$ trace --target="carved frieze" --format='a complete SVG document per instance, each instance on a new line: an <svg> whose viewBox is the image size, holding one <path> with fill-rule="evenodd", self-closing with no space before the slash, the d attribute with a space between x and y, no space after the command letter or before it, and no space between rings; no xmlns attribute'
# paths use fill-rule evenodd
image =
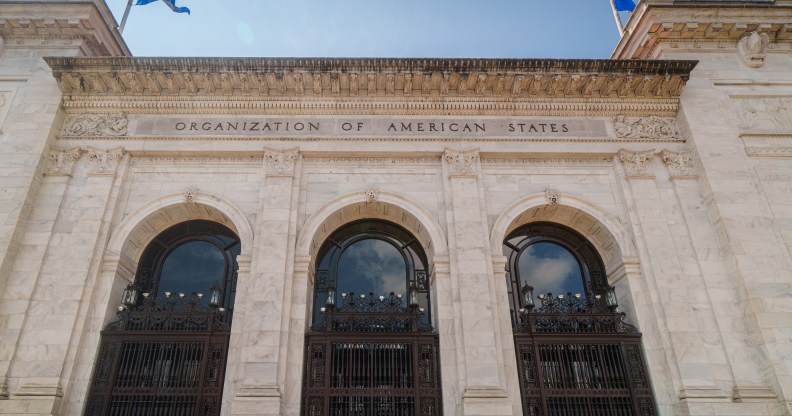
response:
<svg viewBox="0 0 792 416"><path fill-rule="evenodd" d="M673 119L655 116L641 117L627 117L623 115L617 115L613 120L613 127L616 137L622 139L641 140L646 139L669 140L678 140L680 137L679 131Z"/></svg>
<svg viewBox="0 0 792 416"><path fill-rule="evenodd" d="M127 127L128 123L126 115L122 113L115 113L113 114L79 114L67 116L62 129L61 136L123 136L127 134Z"/></svg>
<svg viewBox="0 0 792 416"><path fill-rule="evenodd" d="M453 177L476 176L478 172L480 160L479 151L478 149L467 150L463 151L458 151L450 149L446 149L444 155L445 160L449 168L449 174Z"/></svg>
<svg viewBox="0 0 792 416"><path fill-rule="evenodd" d="M290 149L281 150L271 149L265 149L264 158L266 175L271 176L293 176L295 166L299 155L299 149L295 147Z"/></svg>
<svg viewBox="0 0 792 416"><path fill-rule="evenodd" d="M671 177L689 177L694 176L694 168L693 157L690 152L676 152L668 150L663 150L661 153L661 157L668 169Z"/></svg>
<svg viewBox="0 0 792 416"><path fill-rule="evenodd" d="M87 147L88 159L87 163L91 174L111 174L115 172L119 161L123 158L124 152L123 146L111 149L100 149L92 147Z"/></svg>
<svg viewBox="0 0 792 416"><path fill-rule="evenodd" d="M294 75L293 73L294 87L295 95L298 96L303 96L304 94L304 87L303 74L301 73L295 73Z"/></svg>
<svg viewBox="0 0 792 416"><path fill-rule="evenodd" d="M783 98L756 98L735 100L736 110L741 121L740 128L745 132L757 132L792 133L792 98L785 97Z"/></svg>
<svg viewBox="0 0 792 416"><path fill-rule="evenodd" d="M619 160L622 162L626 176L630 178L653 177L652 168L652 164L656 150L650 150L639 152L633 152L622 149L618 153Z"/></svg>
<svg viewBox="0 0 792 416"><path fill-rule="evenodd" d="M44 168L44 174L48 176L71 176L74 167L81 154L81 149L77 147L66 149L51 149L48 155L45 167Z"/></svg>

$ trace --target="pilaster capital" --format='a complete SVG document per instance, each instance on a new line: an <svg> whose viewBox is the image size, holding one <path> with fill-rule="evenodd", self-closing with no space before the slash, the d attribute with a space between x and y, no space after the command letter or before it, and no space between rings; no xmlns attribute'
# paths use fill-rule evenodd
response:
<svg viewBox="0 0 792 416"><path fill-rule="evenodd" d="M444 158L449 168L449 177L476 177L479 171L480 161L479 149L474 149L459 151L449 149L445 149Z"/></svg>
<svg viewBox="0 0 792 416"><path fill-rule="evenodd" d="M653 178L652 163L655 153L655 149L638 152L633 152L622 149L618 153L618 159L622 162L627 178Z"/></svg>
<svg viewBox="0 0 792 416"><path fill-rule="evenodd" d="M293 176L297 160L299 156L299 148L295 147L295 148L279 150L280 149L264 149L264 162L265 172L267 176Z"/></svg>
<svg viewBox="0 0 792 416"><path fill-rule="evenodd" d="M112 149L100 149L92 147L87 147L88 155L87 165L89 169L89 174L114 174L118 166L118 164L125 154L124 148L120 146Z"/></svg>
<svg viewBox="0 0 792 416"><path fill-rule="evenodd" d="M661 152L661 158L668 169L671 178L690 178L695 177L693 155L689 152L675 152L666 149Z"/></svg>
<svg viewBox="0 0 792 416"><path fill-rule="evenodd" d="M46 164L44 168L44 174L47 176L71 176L74 167L81 154L81 149L77 147L67 149L55 148L50 149L47 157Z"/></svg>

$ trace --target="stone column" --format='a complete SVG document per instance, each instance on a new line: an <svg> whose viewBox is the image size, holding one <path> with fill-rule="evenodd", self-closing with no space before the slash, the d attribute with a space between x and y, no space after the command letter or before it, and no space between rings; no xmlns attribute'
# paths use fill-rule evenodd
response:
<svg viewBox="0 0 792 416"><path fill-rule="evenodd" d="M446 184L451 204L449 211L449 245L451 265L452 283L456 283L454 298L459 305L458 325L459 331L457 351L460 366L459 379L462 392L462 410L464 415L512 415L512 407L505 388L502 352L496 329L498 314L492 309L492 275L488 231L479 182L480 163L478 150L462 151L445 150L444 160L449 178Z"/></svg>
<svg viewBox="0 0 792 416"><path fill-rule="evenodd" d="M658 185L654 171L655 151L632 152L621 149L618 156L622 163L630 194L634 207L639 249L642 253L641 263L650 286L657 295L655 309L667 327L668 337L657 341L666 343L666 359L673 360L672 378L677 379L673 387L675 391L666 391L673 402L664 404L665 397L658 397L662 409L680 399L699 400L726 400L727 396L715 382L715 375L708 356L709 349L718 350L717 335L714 331L715 323L696 259L691 256L692 250L685 225L669 184L664 188ZM655 386L656 391L664 391L667 386ZM657 347L646 345L649 350Z"/></svg>
<svg viewBox="0 0 792 416"><path fill-rule="evenodd" d="M109 150L89 148L85 168L70 181L57 214L26 313L10 372L11 400L29 404L21 413L37 414L58 412L66 381L70 378L69 372L73 365L72 360L81 338L86 304L83 297L90 296L92 266L98 266L97 255L101 255L101 250L97 250L102 235L106 236L106 210L111 199L116 169L124 154L122 147ZM86 170L87 176L78 175Z"/></svg>
<svg viewBox="0 0 792 416"><path fill-rule="evenodd" d="M289 334L289 312L291 284L289 265L295 243L296 218L292 218L296 195L293 191L295 167L299 156L298 148L284 150L264 150L264 183L259 194L259 213L250 280L246 286L244 333L241 345L241 358L242 380L232 407L232 415L281 415L281 397L287 364L283 364L289 354L287 341Z"/></svg>

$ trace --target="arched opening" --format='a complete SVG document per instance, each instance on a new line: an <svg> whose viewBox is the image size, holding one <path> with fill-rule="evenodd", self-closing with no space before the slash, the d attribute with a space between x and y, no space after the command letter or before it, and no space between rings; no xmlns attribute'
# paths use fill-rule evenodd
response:
<svg viewBox="0 0 792 416"><path fill-rule="evenodd" d="M578 232L560 224L548 222L535 222L521 226L510 233L503 242L503 252L507 259L506 271L524 415L584 414L609 415L655 415L656 410L641 347L641 336L633 326L625 322L625 314L619 312L615 292L608 284L602 259L592 244Z"/></svg>
<svg viewBox="0 0 792 416"><path fill-rule="evenodd" d="M106 326L101 335L101 343L86 407L86 415L165 414L172 415L219 415L231 323L235 298L237 271L236 258L241 250L239 238L233 231L218 223L204 220L194 220L173 225L158 235L147 245L140 258L134 280L123 292L117 319Z"/></svg>
<svg viewBox="0 0 792 416"><path fill-rule="evenodd" d="M332 233L319 248L316 264L313 304L313 322L306 336L305 376L303 382L303 415L408 415L441 414L438 337L431 324L431 294L427 270L428 262L422 246L412 234L396 224L382 220L361 220L343 226Z"/></svg>

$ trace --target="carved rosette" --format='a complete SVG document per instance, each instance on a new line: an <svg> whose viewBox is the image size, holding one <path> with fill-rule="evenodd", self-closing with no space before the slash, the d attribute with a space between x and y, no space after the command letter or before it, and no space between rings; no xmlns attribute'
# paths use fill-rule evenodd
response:
<svg viewBox="0 0 792 416"><path fill-rule="evenodd" d="M45 176L71 176L74 167L80 156L81 150L78 146L70 149L51 149L48 155L44 171Z"/></svg>
<svg viewBox="0 0 792 416"><path fill-rule="evenodd" d="M267 176L293 176L295 166L299 155L299 148L291 148L293 149L279 150L265 149L264 159L265 165L265 171Z"/></svg>
<svg viewBox="0 0 792 416"><path fill-rule="evenodd" d="M617 115L613 120L613 126L614 132L617 138L631 140L644 140L648 139L665 140L679 140L680 136L679 131L673 119L655 116L643 117L627 117L623 115Z"/></svg>
<svg viewBox="0 0 792 416"><path fill-rule="evenodd" d="M655 150L651 150L640 152L631 152L623 149L618 152L618 156L624 167L627 178L649 178L654 176L652 172L652 162L655 154Z"/></svg>
<svg viewBox="0 0 792 416"><path fill-rule="evenodd" d="M475 149L463 151L457 151L449 149L445 149L444 157L449 167L449 175L453 177L475 177L478 172L478 168L480 161L479 150Z"/></svg>
<svg viewBox="0 0 792 416"><path fill-rule="evenodd" d="M676 152L668 150L663 150L661 153L661 158L667 167L672 178L690 177L694 176L694 170L693 157L690 152Z"/></svg>
<svg viewBox="0 0 792 416"><path fill-rule="evenodd" d="M99 149L91 147L88 147L88 159L87 163L89 168L89 173L94 174L110 174L114 173L118 165L118 162L124 157L124 151L123 147L119 147L112 149Z"/></svg>
<svg viewBox="0 0 792 416"><path fill-rule="evenodd" d="M80 114L67 116L61 133L62 136L125 136L127 132L128 121L126 115L122 113L115 113L111 114Z"/></svg>

